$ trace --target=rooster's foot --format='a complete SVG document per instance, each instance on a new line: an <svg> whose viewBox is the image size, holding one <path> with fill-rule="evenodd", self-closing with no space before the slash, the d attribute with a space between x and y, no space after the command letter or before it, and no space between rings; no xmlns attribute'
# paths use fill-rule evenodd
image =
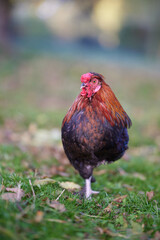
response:
<svg viewBox="0 0 160 240"><path fill-rule="evenodd" d="M91 195L94 194L96 195L99 194L99 191L94 191L92 190L88 193L86 193L85 198L89 200L91 200Z"/></svg>
<svg viewBox="0 0 160 240"><path fill-rule="evenodd" d="M91 188L91 183L92 175L90 178L85 180L85 198L87 199L91 199L91 195L93 194L97 194L100 192L96 191L93 191Z"/></svg>
<svg viewBox="0 0 160 240"><path fill-rule="evenodd" d="M85 180L85 185L81 190L81 191L73 193L76 195L76 194L80 196L80 198L82 198L91 199L91 195L94 194L99 194L99 191L93 191L91 188L91 182L95 182L95 179L92 175L90 178Z"/></svg>

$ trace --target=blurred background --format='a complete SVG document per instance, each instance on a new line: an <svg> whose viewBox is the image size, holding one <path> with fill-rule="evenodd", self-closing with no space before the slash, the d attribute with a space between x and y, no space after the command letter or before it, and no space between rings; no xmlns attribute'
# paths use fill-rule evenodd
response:
<svg viewBox="0 0 160 240"><path fill-rule="evenodd" d="M142 152L157 153L153 156L157 159L159 155L160 139L160 27L160 1L156 0L151 1L147 0L90 0L86 1L78 0L0 0L0 126L0 141L31 143L30 133L37 134L34 140L34 144L45 144L55 140L60 142L60 130L62 119L70 106L80 91L80 77L83 73L94 71L103 74L133 122L133 126L130 131L130 147L141 147Z"/></svg>

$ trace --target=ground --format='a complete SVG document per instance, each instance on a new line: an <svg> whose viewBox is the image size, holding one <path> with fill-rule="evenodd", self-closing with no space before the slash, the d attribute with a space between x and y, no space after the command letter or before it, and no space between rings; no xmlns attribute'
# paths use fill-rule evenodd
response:
<svg viewBox="0 0 160 240"><path fill-rule="evenodd" d="M155 68L150 69L137 63L120 62L115 60L102 59L98 61L87 58L67 58L63 55L56 56L23 54L23 56L0 59L0 104L1 108L0 117L0 196L0 233L1 239L72 239L160 239L160 184L160 149L160 117L159 108L160 96L159 92L160 82L160 75ZM70 189L74 183L83 186L83 181L77 173L69 163L63 151L60 138L60 129L62 120L69 107L79 92L81 74L90 71L102 73L131 118L134 126L129 130L130 140L129 149L124 158L111 165L103 165L96 169L94 173L97 181L92 184L93 190L99 190L100 194L89 200L80 199L75 193L78 189ZM62 183L66 180L70 182L69 187ZM38 184L35 180L41 180Z"/></svg>

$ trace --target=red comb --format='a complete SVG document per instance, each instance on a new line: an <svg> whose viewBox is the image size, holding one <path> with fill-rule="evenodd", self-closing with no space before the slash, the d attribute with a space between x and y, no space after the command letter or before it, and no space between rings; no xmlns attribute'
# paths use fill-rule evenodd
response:
<svg viewBox="0 0 160 240"><path fill-rule="evenodd" d="M81 82L85 83L89 81L91 78L92 74L89 72L87 73L82 75L81 78Z"/></svg>

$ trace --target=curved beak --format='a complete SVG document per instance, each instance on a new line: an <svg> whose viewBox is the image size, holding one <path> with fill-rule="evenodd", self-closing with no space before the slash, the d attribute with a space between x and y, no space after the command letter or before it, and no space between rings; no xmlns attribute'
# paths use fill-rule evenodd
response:
<svg viewBox="0 0 160 240"><path fill-rule="evenodd" d="M80 89L84 88L86 86L85 83L82 83Z"/></svg>

